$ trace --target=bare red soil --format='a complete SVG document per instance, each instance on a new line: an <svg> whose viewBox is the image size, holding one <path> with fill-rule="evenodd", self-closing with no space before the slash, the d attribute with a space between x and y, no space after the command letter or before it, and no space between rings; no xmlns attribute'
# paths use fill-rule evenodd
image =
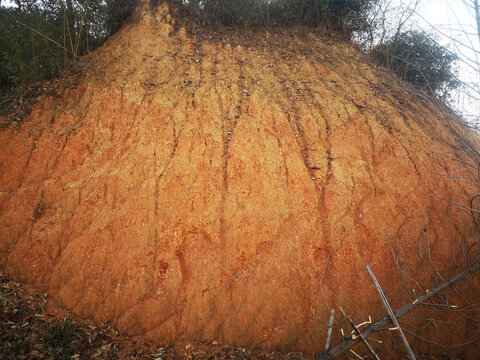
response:
<svg viewBox="0 0 480 360"><path fill-rule="evenodd" d="M476 162L464 142L452 132L451 125L477 146L479 137L446 119L445 114L399 81L372 66L351 44L296 29L230 32L226 30L190 32L179 26L164 5L155 10L146 9L99 49L83 60L86 70L79 85L64 92L60 98L40 97L20 127L0 130L0 265L6 273L41 290L78 316L111 323L116 329L169 345L183 341L219 342L236 346L311 353L323 351L330 308L344 307L357 321L382 317L385 312L364 266L369 263L395 308L410 300L391 256L397 254L406 273L428 289L421 249L431 249L433 262L444 274L454 273L452 253L469 227L469 215L445 199L465 205L478 190L476 171L441 154L470 163ZM453 332L440 326L426 332L445 345L461 342L470 336L467 330ZM415 349L429 350L425 342L411 338ZM464 352L467 358L478 351L474 344ZM468 318L459 322L468 328ZM341 337L336 329L334 343Z"/></svg>

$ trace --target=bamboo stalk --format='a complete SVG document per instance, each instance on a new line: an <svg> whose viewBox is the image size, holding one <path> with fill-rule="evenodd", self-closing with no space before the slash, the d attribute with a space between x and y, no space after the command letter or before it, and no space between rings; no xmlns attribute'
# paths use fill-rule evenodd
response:
<svg viewBox="0 0 480 360"><path fill-rule="evenodd" d="M23 23L18 20L11 17L0 12L0 16L1 15L7 18L8 18L22 26L30 30L49 41L53 43L59 47L67 51L73 55L74 56L76 56L73 52L63 46L54 40L49 37L45 35L39 31Z"/></svg>

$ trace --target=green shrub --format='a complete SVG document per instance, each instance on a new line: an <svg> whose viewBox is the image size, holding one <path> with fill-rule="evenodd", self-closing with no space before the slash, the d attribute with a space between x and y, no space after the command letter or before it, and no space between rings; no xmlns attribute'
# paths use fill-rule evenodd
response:
<svg viewBox="0 0 480 360"><path fill-rule="evenodd" d="M48 79L57 75L60 71L71 63L75 58L86 54L104 42L106 38L116 32L132 13L136 6L138 0L108 0L104 1L84 0L68 0L64 1L48 0L16 0L16 7L0 7L0 98L12 95L39 80Z"/></svg>
<svg viewBox="0 0 480 360"><path fill-rule="evenodd" d="M197 9L199 11L203 11L206 18L211 22L218 23L229 26L242 26L246 27L251 26L261 25L265 22L266 14L268 7L268 2L256 0L239 0L235 1L227 0L207 0L202 2L202 7Z"/></svg>
<svg viewBox="0 0 480 360"><path fill-rule="evenodd" d="M111 35L118 31L131 15L135 9L137 5L137 0L107 0L105 10L105 30L108 35Z"/></svg>
<svg viewBox="0 0 480 360"><path fill-rule="evenodd" d="M433 94L445 97L448 91L457 87L459 83L456 79L455 61L457 57L426 34L416 31L409 31L400 34L389 40L375 47L372 51L372 56L381 64L403 79Z"/></svg>
<svg viewBox="0 0 480 360"><path fill-rule="evenodd" d="M23 85L33 83L41 79L48 78L58 73L58 64L57 59L62 56L61 50L46 38L52 35L52 29L55 25L51 23L43 21L46 16L39 9L35 8L28 11L20 11L16 9L6 8L0 9L2 17L0 17L0 88L7 92L15 92ZM30 27L35 28L44 33L46 37L39 36L27 28L18 23L28 23Z"/></svg>
<svg viewBox="0 0 480 360"><path fill-rule="evenodd" d="M185 7L196 19L228 26L254 26L261 25L282 26L299 25L315 27L323 27L330 30L338 31L350 36L353 31L362 31L365 23L363 20L368 11L376 4L377 0L202 0L172 0L178 4Z"/></svg>
<svg viewBox="0 0 480 360"><path fill-rule="evenodd" d="M46 328L44 339L45 337L45 342L52 350L48 354L58 360L69 359L73 355L78 352L72 345L72 342L76 339L82 339L81 331L76 324L66 317L61 321L57 320Z"/></svg>

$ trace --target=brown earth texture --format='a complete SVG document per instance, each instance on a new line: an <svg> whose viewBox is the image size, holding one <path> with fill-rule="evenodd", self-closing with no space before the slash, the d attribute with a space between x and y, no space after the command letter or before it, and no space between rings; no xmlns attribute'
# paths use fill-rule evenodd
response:
<svg viewBox="0 0 480 360"><path fill-rule="evenodd" d="M121 332L150 339L160 346L186 341L211 342L280 351L324 352L330 308L337 310L332 346L340 341L342 330L349 334L351 329L338 310L340 305L357 323L385 316L385 310L364 265L369 264L395 310L457 272L471 221L464 208L478 191L477 170L466 165L478 162L464 139L480 149L479 136L455 123L447 112L370 62L351 43L299 29L214 30L181 27L173 11L163 4L157 8L139 7L134 19L96 51L82 60L85 71L76 85L64 91L60 97L40 96L21 126L0 129L0 267L16 280L28 283L77 316L112 325ZM457 349L456 345L471 340L478 331L478 319L471 308L456 319L454 332L448 315L425 306L403 322L410 343L416 354L452 350L465 359L475 359L480 349L476 343ZM478 292L472 283L450 297L461 307L478 302ZM372 343L378 351L403 352L387 329L383 344ZM369 352L359 346L356 352Z"/></svg>

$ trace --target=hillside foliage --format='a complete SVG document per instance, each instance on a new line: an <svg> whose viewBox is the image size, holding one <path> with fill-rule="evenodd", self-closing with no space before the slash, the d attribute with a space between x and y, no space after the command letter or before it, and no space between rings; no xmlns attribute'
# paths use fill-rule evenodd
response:
<svg viewBox="0 0 480 360"><path fill-rule="evenodd" d="M372 9L377 0L255 0L173 0L178 4L185 6L194 17L204 22L229 26L241 26L245 27L262 25L277 26L284 26L299 25L315 27L322 27L326 29L341 32L346 35L350 35L354 31L360 30L367 25L364 20L368 11Z"/></svg>
<svg viewBox="0 0 480 360"><path fill-rule="evenodd" d="M406 81L432 94L442 97L446 97L449 91L459 85L458 81L456 77L455 62L457 58L454 54L434 40L427 34L417 31L406 31L398 34L375 47L372 51L372 56L384 66Z"/></svg>
<svg viewBox="0 0 480 360"><path fill-rule="evenodd" d="M131 14L136 5L136 0L108 0L104 1L82 0L68 0L64 1L52 0L16 0L13 7L0 7L0 96L6 96L13 95L36 81L50 78L56 75L78 57L86 54L103 43L106 38L117 30Z"/></svg>
<svg viewBox="0 0 480 360"><path fill-rule="evenodd" d="M0 113L6 108L2 105L37 81L54 77L80 57L95 49L120 28L135 10L138 0L15 0L15 7L0 6ZM374 24L368 22L368 15L381 0L170 0L192 19L201 24L241 27L268 26L302 26L318 28L339 33L348 39L354 34L371 31ZM455 86L453 66L455 58L442 47L422 34L407 32L384 41L371 52L378 61L404 79L435 94L444 93ZM165 0L149 0L154 5Z"/></svg>

